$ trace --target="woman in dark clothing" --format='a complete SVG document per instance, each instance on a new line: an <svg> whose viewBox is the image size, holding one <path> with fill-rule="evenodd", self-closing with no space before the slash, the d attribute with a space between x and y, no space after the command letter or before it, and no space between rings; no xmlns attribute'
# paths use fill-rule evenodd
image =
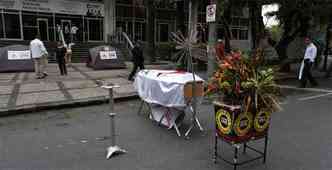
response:
<svg viewBox="0 0 332 170"><path fill-rule="evenodd" d="M63 75L67 75L67 70L65 60L66 53L66 49L63 44L62 42L58 42L58 45L56 51L56 59L59 66L59 68L62 76Z"/></svg>

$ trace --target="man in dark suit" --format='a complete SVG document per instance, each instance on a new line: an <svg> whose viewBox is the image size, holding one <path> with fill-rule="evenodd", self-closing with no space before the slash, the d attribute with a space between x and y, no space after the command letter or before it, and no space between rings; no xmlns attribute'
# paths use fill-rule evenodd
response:
<svg viewBox="0 0 332 170"><path fill-rule="evenodd" d="M134 80L133 78L136 73L137 69L143 70L144 68L144 59L143 52L141 48L141 42L137 41L139 42L136 42L134 48L132 50L132 56L133 66L134 64L133 69L128 78L128 80L132 81Z"/></svg>

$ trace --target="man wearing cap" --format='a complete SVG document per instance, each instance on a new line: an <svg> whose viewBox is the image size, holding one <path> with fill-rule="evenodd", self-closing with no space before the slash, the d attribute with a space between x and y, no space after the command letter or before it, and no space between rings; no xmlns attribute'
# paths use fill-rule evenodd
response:
<svg viewBox="0 0 332 170"><path fill-rule="evenodd" d="M305 52L304 58L302 62L299 75L300 85L301 88L305 88L306 86L307 80L309 80L312 86L316 86L318 85L316 81L312 75L311 70L313 64L317 55L317 48L312 42L310 38L305 38L306 49Z"/></svg>

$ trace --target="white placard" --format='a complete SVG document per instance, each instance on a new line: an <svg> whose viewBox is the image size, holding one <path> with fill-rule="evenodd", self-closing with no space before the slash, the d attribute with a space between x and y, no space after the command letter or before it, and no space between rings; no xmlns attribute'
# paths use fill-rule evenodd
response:
<svg viewBox="0 0 332 170"><path fill-rule="evenodd" d="M102 60L117 59L117 56L116 51L100 51L100 57Z"/></svg>
<svg viewBox="0 0 332 170"><path fill-rule="evenodd" d="M25 50L27 51L8 51L8 60L29 60L31 59L31 55L29 50Z"/></svg>
<svg viewBox="0 0 332 170"><path fill-rule="evenodd" d="M206 9L206 22L215 22L216 20L216 4L212 4L214 5L208 5Z"/></svg>

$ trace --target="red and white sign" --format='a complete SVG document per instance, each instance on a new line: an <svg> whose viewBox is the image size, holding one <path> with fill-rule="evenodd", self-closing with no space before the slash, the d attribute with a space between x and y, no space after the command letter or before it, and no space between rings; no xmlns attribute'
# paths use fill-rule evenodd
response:
<svg viewBox="0 0 332 170"><path fill-rule="evenodd" d="M215 22L216 20L216 4L211 4L213 5L208 5L206 9L206 22Z"/></svg>

